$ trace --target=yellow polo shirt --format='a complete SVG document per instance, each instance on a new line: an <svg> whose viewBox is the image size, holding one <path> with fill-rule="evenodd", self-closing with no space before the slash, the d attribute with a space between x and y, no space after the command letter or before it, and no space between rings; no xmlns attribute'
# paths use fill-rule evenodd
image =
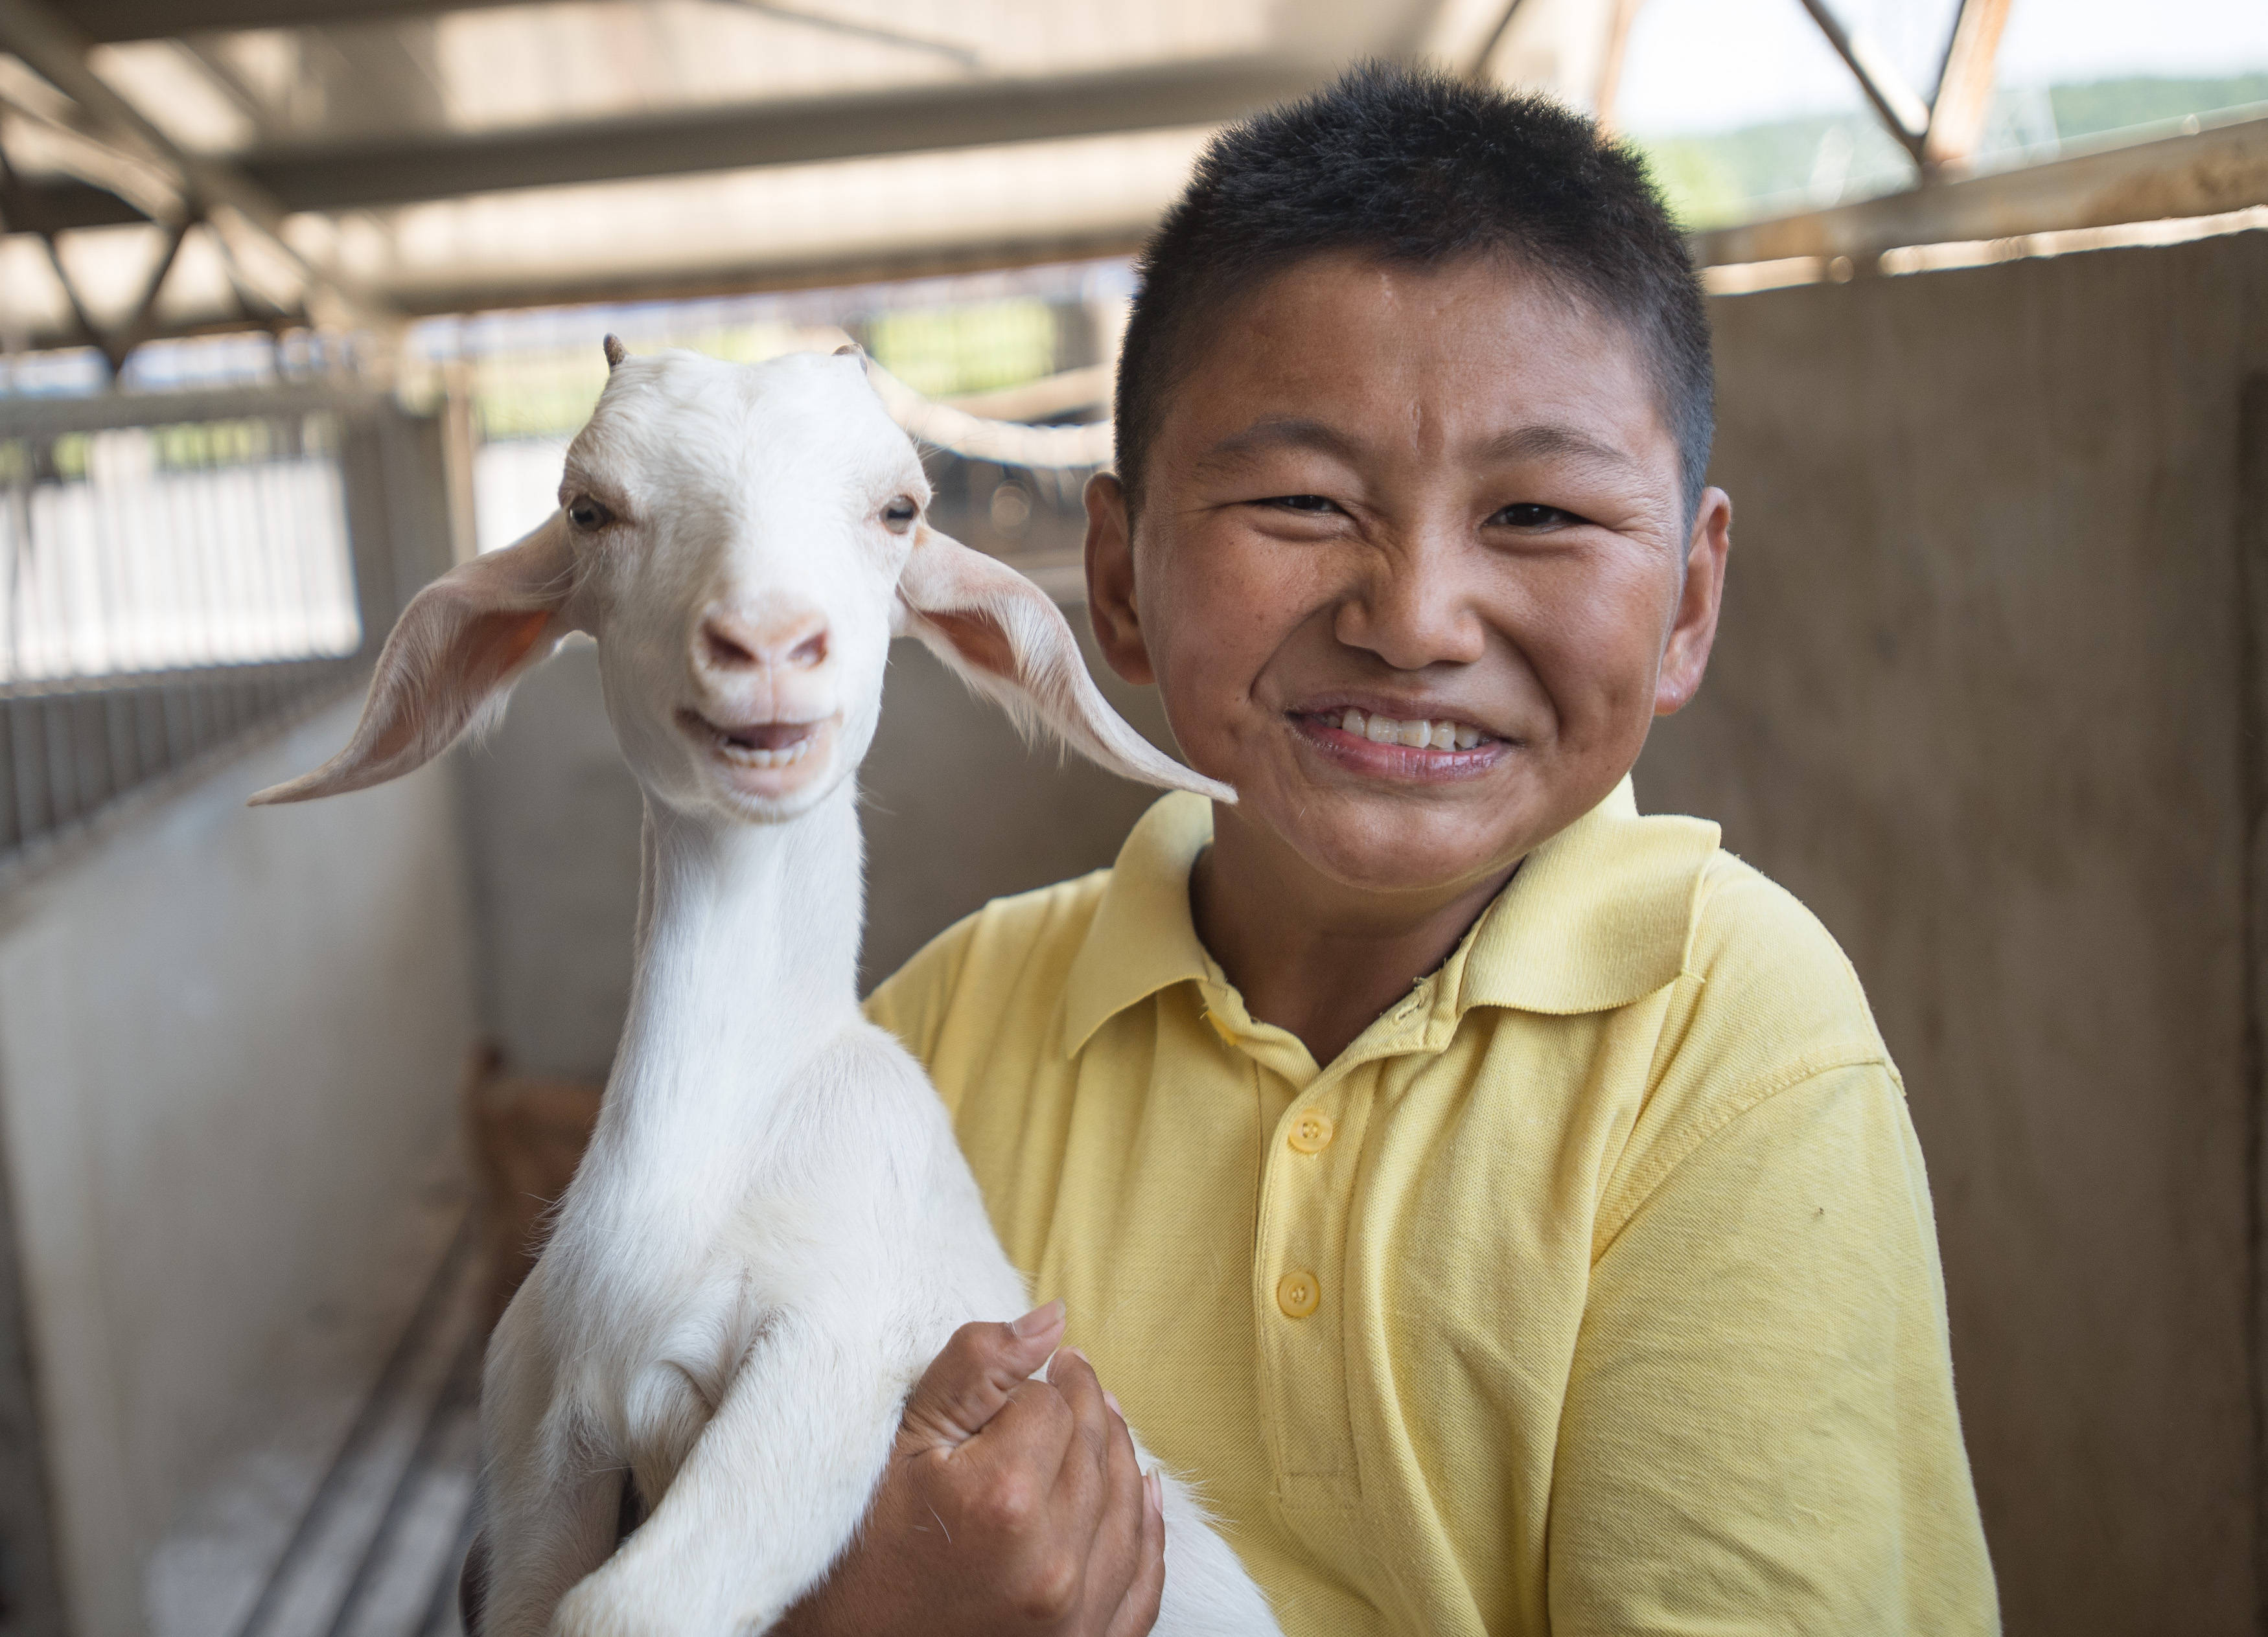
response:
<svg viewBox="0 0 2268 1637"><path fill-rule="evenodd" d="M1158 1457L1199 1481L1289 1634L1952 1633L1996 1631L1995 1592L1956 1415L1930 1196L1900 1085L1852 968L1826 932L1791 896L1719 848L1713 824L1637 814L1627 781L1606 804L1533 854L1448 960L1325 1067L1286 1031L1254 1019L1192 929L1187 875L1211 833L1204 801L1169 795L1140 820L1112 870L992 904L942 935L873 995L869 1009L930 1067L1007 1250L1042 1296L1067 1299L1070 1329Z"/></svg>

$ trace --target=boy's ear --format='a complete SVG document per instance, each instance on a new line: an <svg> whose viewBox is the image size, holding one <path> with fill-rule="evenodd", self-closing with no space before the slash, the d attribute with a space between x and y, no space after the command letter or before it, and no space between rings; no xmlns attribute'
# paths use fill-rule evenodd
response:
<svg viewBox="0 0 2268 1637"><path fill-rule="evenodd" d="M379 656L362 716L349 745L324 767L257 794L251 805L302 801L374 786L409 773L438 754L478 721L500 711L512 683L554 649L571 628L563 613L573 585L573 560L563 513L557 514L512 547L482 555L452 570L422 590L403 612Z"/></svg>
<svg viewBox="0 0 2268 1637"><path fill-rule="evenodd" d="M894 621L895 634L914 635L982 695L1001 705L1027 733L1042 723L1095 762L1130 779L1233 803L1233 789L1182 766L1154 748L1112 710L1088 674L1071 629L1050 597L1008 565L923 526L902 576Z"/></svg>
<svg viewBox="0 0 2268 1637"><path fill-rule="evenodd" d="M1157 679L1143 637L1136 609L1130 515L1127 497L1119 477L1103 471L1089 478L1082 496L1087 521L1084 550L1090 623L1106 660L1123 679L1138 686L1151 685Z"/></svg>

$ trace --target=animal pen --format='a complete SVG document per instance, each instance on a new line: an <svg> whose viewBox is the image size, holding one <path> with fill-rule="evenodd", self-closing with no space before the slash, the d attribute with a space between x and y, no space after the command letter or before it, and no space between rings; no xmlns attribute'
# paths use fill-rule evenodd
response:
<svg viewBox="0 0 2268 1637"><path fill-rule="evenodd" d="M1597 3L998 6L989 39L966 7L453 4L439 0L4 0L0 15L0 1637L441 1637L475 1487L474 1394L484 1334L585 1140L628 1000L640 804L606 725L594 650L572 642L526 680L493 736L399 783L278 818L242 804L344 743L378 643L417 587L542 521L564 444L604 378L600 334L746 359L858 340L924 451L946 531L1023 569L1083 624L1079 485L1109 459L1108 387L1138 244L1208 131L1371 52L1428 56L1610 111L1638 7ZM1941 67L1926 97L1831 4L1808 5L1856 99L1844 160L1889 167L1884 186L1778 195L1697 231L1722 383L1714 473L1738 506L1723 642L1697 703L1659 729L1636 773L1641 805L1721 818L1727 845L1800 892L1851 953L1900 1065L1933 1180L1964 1420L2010 1633L2268 1633L2268 1245L2262 1232L2268 681L2268 117L2248 106L2036 150L1986 152L2004 4L1948 1ZM869 984L984 899L1108 865L1148 793L1030 750L915 644L898 643L866 781ZM1119 712L1169 745L1155 697L1124 685L1086 657Z"/></svg>

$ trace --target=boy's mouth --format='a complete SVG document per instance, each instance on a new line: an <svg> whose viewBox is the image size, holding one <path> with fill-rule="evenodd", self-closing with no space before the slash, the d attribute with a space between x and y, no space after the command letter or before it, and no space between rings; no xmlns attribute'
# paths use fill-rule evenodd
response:
<svg viewBox="0 0 2268 1637"><path fill-rule="evenodd" d="M1332 754L1334 760L1373 774L1418 778L1465 775L1493 765L1507 743L1470 723L1450 719L1398 718L1348 707L1292 714L1292 720L1310 741Z"/></svg>
<svg viewBox="0 0 2268 1637"><path fill-rule="evenodd" d="M1395 719L1350 708L1339 712L1326 713L1319 719L1327 725L1336 725L1341 731L1370 743L1440 751L1471 750L1489 737L1472 725L1450 720Z"/></svg>

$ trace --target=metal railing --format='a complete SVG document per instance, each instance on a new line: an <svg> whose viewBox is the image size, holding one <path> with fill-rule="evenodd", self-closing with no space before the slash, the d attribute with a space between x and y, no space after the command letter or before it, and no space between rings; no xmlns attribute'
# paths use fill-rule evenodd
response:
<svg viewBox="0 0 2268 1637"><path fill-rule="evenodd" d="M439 422L404 414L385 398L335 388L292 389L0 402L0 871L20 865L130 795L150 789L261 729L276 727L357 686L405 598L451 561L452 534Z"/></svg>

